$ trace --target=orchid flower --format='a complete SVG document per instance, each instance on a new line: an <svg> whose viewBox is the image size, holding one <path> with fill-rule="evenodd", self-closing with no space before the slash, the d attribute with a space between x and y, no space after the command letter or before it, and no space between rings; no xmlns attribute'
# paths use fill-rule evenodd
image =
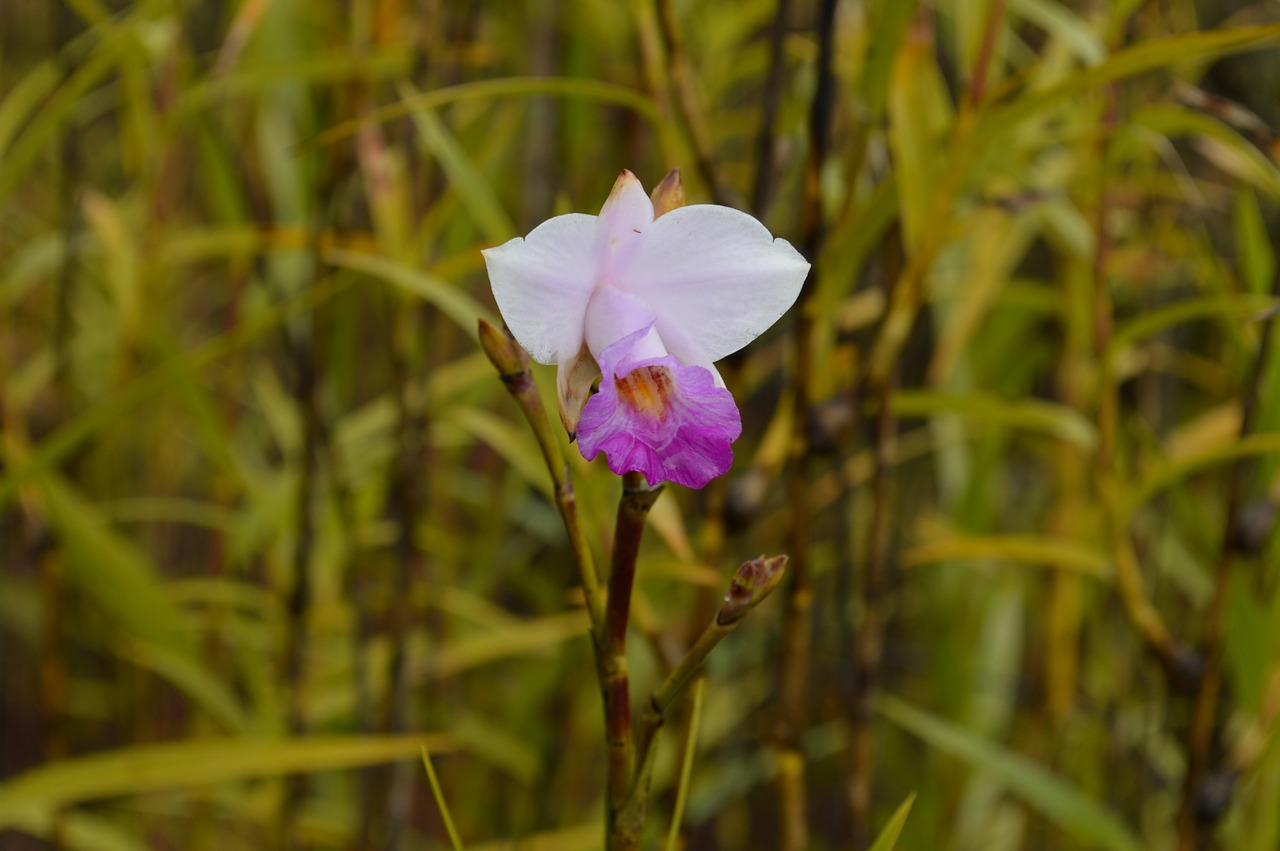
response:
<svg viewBox="0 0 1280 851"><path fill-rule="evenodd" d="M658 209L631 172L623 171L598 216L571 214L553 217L522 237L483 252L497 305L512 334L536 362L558 365L557 388L562 421L588 461L603 451L613 473L640 471L652 485L666 480L697 489L729 469L733 456L730 445L742 433L739 412L713 363L748 344L778 320L795 301L810 265L786 240L774 239L762 224L743 212L716 205L684 205L676 171L655 191ZM590 393L597 375L600 391Z"/></svg>

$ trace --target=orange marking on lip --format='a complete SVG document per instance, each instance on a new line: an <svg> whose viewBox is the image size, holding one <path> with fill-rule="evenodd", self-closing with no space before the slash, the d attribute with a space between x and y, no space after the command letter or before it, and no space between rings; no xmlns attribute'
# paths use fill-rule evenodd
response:
<svg viewBox="0 0 1280 851"><path fill-rule="evenodd" d="M615 379L615 385L620 401L632 409L652 419L659 419L665 414L672 389L671 373L668 368L660 366L639 367L623 378Z"/></svg>

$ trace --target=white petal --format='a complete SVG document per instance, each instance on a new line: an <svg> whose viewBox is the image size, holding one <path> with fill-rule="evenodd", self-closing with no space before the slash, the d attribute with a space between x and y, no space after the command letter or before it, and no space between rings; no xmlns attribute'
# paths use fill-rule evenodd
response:
<svg viewBox="0 0 1280 851"><path fill-rule="evenodd" d="M598 359L605 348L632 333L652 326L655 321L655 312L644 300L621 291L611 286L603 286L592 295L585 317L585 330L586 342L593 355ZM657 356L666 355L665 350Z"/></svg>
<svg viewBox="0 0 1280 851"><path fill-rule="evenodd" d="M541 224L523 239L516 238L500 246L483 251L495 299L503 317L516 339L537 362L554 363L575 356L583 344L585 311L599 272L594 250L597 228L597 217L581 214L570 214L553 218Z"/></svg>
<svg viewBox="0 0 1280 851"><path fill-rule="evenodd" d="M745 346L777 321L796 300L810 265L786 240L774 239L763 225L745 213L723 206L695 205L672 210L653 222L613 282L618 288L642 298L657 314L656 326L668 349L687 364L707 365Z"/></svg>
<svg viewBox="0 0 1280 851"><path fill-rule="evenodd" d="M603 281L608 281L612 277L614 268L625 264L634 252L642 237L654 220L654 206L639 181L630 171L624 170L617 180L598 217L598 226L596 246Z"/></svg>

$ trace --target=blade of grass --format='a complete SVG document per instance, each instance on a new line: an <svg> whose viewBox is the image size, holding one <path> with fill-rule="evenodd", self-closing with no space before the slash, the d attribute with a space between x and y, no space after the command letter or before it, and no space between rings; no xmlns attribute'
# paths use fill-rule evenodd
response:
<svg viewBox="0 0 1280 851"><path fill-rule="evenodd" d="M485 177L479 171L457 139L434 110L425 107L414 110L410 116L425 146L439 163L458 193L464 207L488 242L495 245L505 242L517 234L515 226L501 205ZM402 83L399 90L403 98L408 100L418 93L407 83Z"/></svg>
<svg viewBox="0 0 1280 851"><path fill-rule="evenodd" d="M51 60L47 60L34 68L8 92L0 103L0 156L6 152L12 139L17 135L19 129L37 109L40 104L58 83L59 77L56 64Z"/></svg>
<svg viewBox="0 0 1280 851"><path fill-rule="evenodd" d="M868 851L893 851L916 798L916 793L912 792L897 809L883 828Z"/></svg>
<svg viewBox="0 0 1280 851"><path fill-rule="evenodd" d="M984 424L998 425L1041 433L1058 438L1088 449L1095 445L1097 439L1094 427L1077 412L1065 406L1033 399L1009 400L978 394L953 394L924 391L903 391L895 394L892 401L893 414L903 418L928 417L940 413L958 414L969 420Z"/></svg>
<svg viewBox="0 0 1280 851"><path fill-rule="evenodd" d="M464 847L460 839L445 799L437 776L431 761L427 746L423 744L421 748L421 756L424 764L435 801L437 805L454 851L464 851Z"/></svg>
<svg viewBox="0 0 1280 851"><path fill-rule="evenodd" d="M232 781L284 776L290 774L337 770L394 761L417 755L426 744L439 751L455 747L450 736L438 733L391 736L340 736L269 739L251 738L219 738L152 745L141 745L74 758L32 769L0 783L0 829L23 822L28 818L94 800L207 786Z"/></svg>
<svg viewBox="0 0 1280 851"><path fill-rule="evenodd" d="M665 851L674 851L678 848L679 832L687 800L694 759L696 753L705 687L705 677L699 677L693 686L692 707L688 730L683 749L683 756L676 794L676 799Z"/></svg>
<svg viewBox="0 0 1280 851"><path fill-rule="evenodd" d="M1110 851L1142 851L1144 845L1116 815L1061 778L1034 762L949 721L940 718L892 696L882 695L876 700L876 711L887 720L937 749L997 778L1006 786L1009 793L1021 799L1045 818L1086 846L1104 848Z"/></svg>
<svg viewBox="0 0 1280 851"><path fill-rule="evenodd" d="M903 551L899 557L903 567L950 561L979 560L995 560L1028 565L1040 565L1087 575L1107 581L1111 575L1111 568L1103 554L1090 547L1080 545L1072 541L1040 536L997 535L993 536L962 536L924 543Z"/></svg>
<svg viewBox="0 0 1280 851"><path fill-rule="evenodd" d="M455 284L383 256L356 251L335 248L323 252L323 259L326 263L383 280L411 294L424 299L437 307L471 337L475 337L477 316L493 322L497 318L463 289Z"/></svg>
<svg viewBox="0 0 1280 851"><path fill-rule="evenodd" d="M142 551L108 524L92 504L59 477L48 475L39 480L39 488L48 521L67 554L70 579L115 619L122 631L186 659L194 658L194 645L185 628L185 619L164 589L159 572Z"/></svg>

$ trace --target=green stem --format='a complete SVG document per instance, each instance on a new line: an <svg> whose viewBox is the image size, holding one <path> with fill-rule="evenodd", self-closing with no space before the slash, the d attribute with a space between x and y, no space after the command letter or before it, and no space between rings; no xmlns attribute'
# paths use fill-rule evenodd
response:
<svg viewBox="0 0 1280 851"><path fill-rule="evenodd" d="M634 783L617 818L616 823L637 826L631 842L638 843L646 812L657 742L669 709L690 680L699 672L712 650L733 631L749 611L771 595L783 577L789 557L783 555L770 558L761 557L743 563L737 570L722 607L682 660L650 697L643 716L639 742L639 765ZM611 851L621 848L634 848L636 844L611 846Z"/></svg>
<svg viewBox="0 0 1280 851"><path fill-rule="evenodd" d="M591 625L593 640L598 641L604 624L604 607L594 560L578 517L574 489L556 432L551 425L533 377L528 368L528 356L509 336L483 319L479 323L479 335L482 348L498 370L500 377L529 423L551 476L554 489L554 498L568 536L584 594L585 604Z"/></svg>

